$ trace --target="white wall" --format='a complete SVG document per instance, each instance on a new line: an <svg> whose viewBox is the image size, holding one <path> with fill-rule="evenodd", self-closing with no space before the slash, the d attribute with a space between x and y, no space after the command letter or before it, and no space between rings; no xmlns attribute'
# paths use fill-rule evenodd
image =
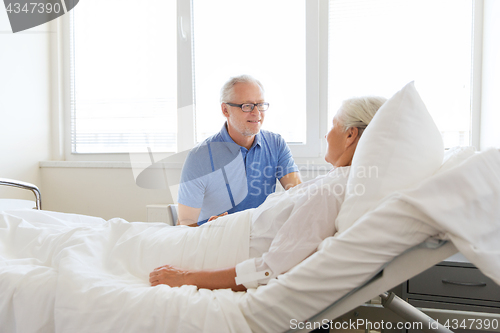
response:
<svg viewBox="0 0 500 333"><path fill-rule="evenodd" d="M158 190L144 189L137 186L131 169L127 167L90 167L86 166L74 167L67 167L63 162L62 167L52 166L42 168L42 173L44 209L62 212L88 215L101 217L107 219L118 217L131 221L147 221L147 215L146 206L150 204L160 204L173 203L168 190Z"/></svg>
<svg viewBox="0 0 500 333"><path fill-rule="evenodd" d="M49 65L50 54L49 47L51 34L46 25L32 29L27 32L13 34L10 25L5 9L0 9L0 178L14 178L40 185L41 181L41 176L39 168L39 161L48 159L50 155L50 84L51 80ZM0 189L0 195L9 195L13 197L32 199L32 195L28 192L5 187Z"/></svg>

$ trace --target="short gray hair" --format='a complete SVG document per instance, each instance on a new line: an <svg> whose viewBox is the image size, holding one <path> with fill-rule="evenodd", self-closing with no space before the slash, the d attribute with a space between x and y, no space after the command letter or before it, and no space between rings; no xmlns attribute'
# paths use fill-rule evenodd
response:
<svg viewBox="0 0 500 333"><path fill-rule="evenodd" d="M223 86L221 89L220 94L220 103L223 103L230 102L233 96L233 92L234 92L233 88L235 84L240 83L252 83L257 84L261 89L263 93L265 91L264 90L263 86L260 81L249 75L241 75L239 76L231 77Z"/></svg>
<svg viewBox="0 0 500 333"><path fill-rule="evenodd" d="M343 101L338 114L338 119L341 125L343 125L345 131L352 127L357 127L359 131L358 130L360 136L373 118L380 107L386 102L387 98L376 96L366 96L362 97L355 97Z"/></svg>

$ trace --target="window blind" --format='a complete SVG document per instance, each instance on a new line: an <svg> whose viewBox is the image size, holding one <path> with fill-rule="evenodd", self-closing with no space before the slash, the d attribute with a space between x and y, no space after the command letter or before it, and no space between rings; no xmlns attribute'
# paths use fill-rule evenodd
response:
<svg viewBox="0 0 500 333"><path fill-rule="evenodd" d="M145 3L137 0L108 0L104 1L87 0L81 2L71 13L71 31L70 35L71 59L70 71L71 81L71 153L122 153L147 151L148 147L155 151L175 151L177 134L176 25L176 0L149 0Z"/></svg>

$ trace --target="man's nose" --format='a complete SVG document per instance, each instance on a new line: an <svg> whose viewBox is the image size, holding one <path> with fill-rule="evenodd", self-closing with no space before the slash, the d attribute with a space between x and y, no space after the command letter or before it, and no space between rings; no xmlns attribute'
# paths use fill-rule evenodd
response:
<svg viewBox="0 0 500 333"><path fill-rule="evenodd" d="M252 109L251 113L257 113L257 114L261 112L261 110L260 112L257 105L254 105L253 109Z"/></svg>

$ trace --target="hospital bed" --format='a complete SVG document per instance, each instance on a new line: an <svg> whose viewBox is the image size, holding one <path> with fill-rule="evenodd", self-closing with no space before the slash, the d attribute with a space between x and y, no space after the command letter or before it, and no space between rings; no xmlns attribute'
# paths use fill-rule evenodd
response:
<svg viewBox="0 0 500 333"><path fill-rule="evenodd" d="M421 107L411 85L379 111L360 141L351 168L374 163L378 168L377 177L356 179L352 170L348 182L354 189L359 183L367 187L363 197L347 194L336 222L339 236L329 237L322 242L315 253L283 275L256 289L243 293L234 293L228 290L207 291L185 286L179 288L149 287L136 272L141 267L143 273L166 262L174 265L179 256L159 249L172 241L171 250L213 242L218 247L225 242L243 243L231 233L224 239L213 241L212 235L184 243L162 231L181 233L185 230L222 232L226 229L237 228L238 223L223 225L223 218L210 223L208 228L180 228L148 223L137 224L114 220L106 221L84 216L63 216L73 219L78 227L60 237L61 243L67 244L52 261L61 272L54 272L50 267L40 275L48 280L45 285L55 287L55 305L47 320L58 320L40 325L55 325L62 331L79 331L83 328L105 331L113 331L242 332L309 331L307 323L320 322L325 319L340 323L364 315L373 321L372 314L393 321L423 321L422 329L446 333L446 328L429 324L430 319L386 292L404 281L449 257L459 248L467 250L459 237L474 242L475 238L468 238L469 229L457 230L448 226L468 221L467 214L473 211L466 208L455 216L450 212L450 217L441 220L439 207L426 211L434 202L409 212L417 217L433 216L449 234L450 241L444 243L428 240L420 245L406 246L413 236L412 229L399 228L400 220L392 220L390 225L400 231L385 237L392 229L385 231L379 228L390 221L377 220L377 211L387 213L380 200L392 193L411 195L404 190L442 171L453 176L463 154L453 155L443 164L443 148L441 138L430 117L420 111ZM7 286L7 291L17 299L17 306L3 308L0 299L0 316L13 317L18 310L34 318L43 315L51 306L29 308L39 302L54 302L54 295L34 295L30 290L33 286L23 289L20 284L25 275L22 271L19 276L0 277L0 288L7 277L15 287ZM26 226L22 236L30 239L32 244L56 234L65 227L59 215L42 212L54 229L33 235L28 213L24 212L7 217L5 234L15 233L19 226ZM476 259L474 251L468 254L479 264L479 268L498 278L498 261L493 252L484 252ZM497 199L500 186L486 182L480 189L493 191L491 196L483 199L488 208L498 210L491 199ZM498 226L493 229L487 224L496 219L479 212L477 216L485 216L483 230L494 237L493 245L497 246ZM388 315L377 305L364 303L378 296L382 298L382 304L394 311L395 315ZM483 162L477 160L466 170L487 169ZM443 314L435 311L430 315L442 322ZM475 242L475 249L488 250L482 242ZM486 314L469 314L480 316L474 318L499 318ZM8 186L21 186L9 180L2 180ZM81 240L73 236L79 233L90 236ZM385 112L395 105L400 113ZM471 191L464 191L464 204L470 201L467 197ZM221 251L220 253L232 255L238 251ZM478 174L476 180L481 181L485 172ZM34 191L37 199L41 205L39 191ZM449 192L456 192L451 182ZM85 272L88 266L97 271ZM216 253L214 258L218 263L220 254ZM34 186L28 184L26 188L33 191ZM387 245L394 239L393 249ZM16 251L26 251L22 245ZM223 261L222 267L231 266ZM119 309L112 307L117 302ZM372 135L383 132L383 136ZM85 255L75 258L81 252ZM292 324L292 318L299 318Z"/></svg>
<svg viewBox="0 0 500 333"><path fill-rule="evenodd" d="M422 332L431 332L446 333L452 331L440 324L458 318L467 322L471 320L500 320L500 315L488 313L466 312L447 310L417 309L401 299L393 293L386 292L415 275L425 270L455 254L457 250L451 242L433 241L415 247L401 254L382 268L374 277L358 288L349 293L314 316L307 321L295 324L289 332L309 332L311 327L317 327L317 323L327 323L328 328L349 329L355 322L358 329L369 322L402 323L407 322L413 325L420 322ZM11 199L0 199L0 210L11 209L41 209L41 193L36 185L11 179L0 178L0 186L9 186L32 191L35 196L35 201ZM376 299L378 295L382 304L375 304L365 301ZM492 329L486 330L500 332L500 329Z"/></svg>
<svg viewBox="0 0 500 333"><path fill-rule="evenodd" d="M434 332L445 333L450 331L437 323L433 326L428 326L433 320L418 310L407 304L392 293L390 294L385 292L406 279L428 268L451 255L456 253L456 248L452 244L448 243L443 246L433 249L421 247L413 249L403 254L395 259L390 263L377 275L363 286L344 297L310 319L311 322L320 322L326 319L335 319L366 301L380 294L383 299L383 305L401 316L393 316L389 319L401 321L407 320L411 322L421 322L426 325L423 332ZM31 208L41 210L41 195L40 191L36 185L29 183L10 179L0 178L0 186L9 186L32 191L35 196L35 201L15 199L0 199L0 210L11 209L22 209ZM306 332L310 330L304 329L291 330L290 332ZM406 263L413 263L418 261L419 265L409 265ZM355 317L355 321L361 319Z"/></svg>

